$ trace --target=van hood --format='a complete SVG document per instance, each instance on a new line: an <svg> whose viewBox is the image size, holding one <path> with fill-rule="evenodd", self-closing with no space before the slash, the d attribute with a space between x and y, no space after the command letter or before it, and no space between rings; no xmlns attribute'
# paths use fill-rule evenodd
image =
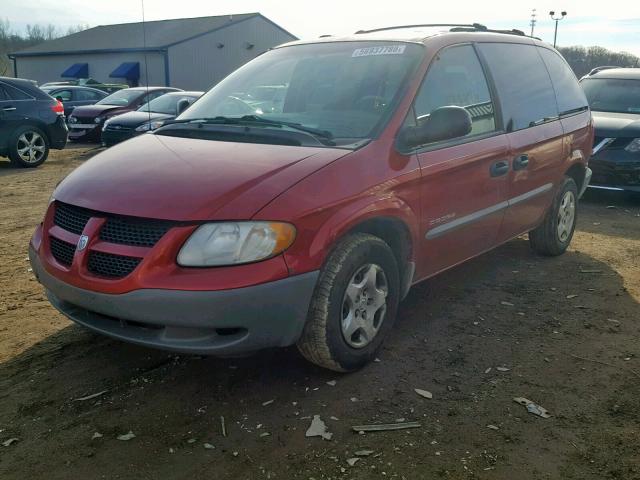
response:
<svg viewBox="0 0 640 480"><path fill-rule="evenodd" d="M333 148L288 146L248 143L237 143L144 134L100 153L75 170L60 183L54 193L54 198L62 202L94 210L123 215L181 221L249 219L274 198L311 173L347 154L349 150Z"/></svg>
<svg viewBox="0 0 640 480"><path fill-rule="evenodd" d="M626 137L640 137L640 114L632 113L620 113L610 112L592 111L596 136L601 137L613 138Z"/></svg>

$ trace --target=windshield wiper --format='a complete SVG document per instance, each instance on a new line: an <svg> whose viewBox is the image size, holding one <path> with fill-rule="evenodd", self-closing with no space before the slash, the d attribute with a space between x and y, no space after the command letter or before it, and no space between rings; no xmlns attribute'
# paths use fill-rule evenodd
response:
<svg viewBox="0 0 640 480"><path fill-rule="evenodd" d="M173 124L189 123L200 124L244 125L249 126L256 124L263 126L269 126L281 128L285 127L303 132L312 136L318 140L323 139L323 143L330 145L335 145L332 133L328 131L305 126L298 123L274 120L263 118L256 115L245 115L241 117L229 117L223 116L209 117L175 120L166 123L165 126Z"/></svg>

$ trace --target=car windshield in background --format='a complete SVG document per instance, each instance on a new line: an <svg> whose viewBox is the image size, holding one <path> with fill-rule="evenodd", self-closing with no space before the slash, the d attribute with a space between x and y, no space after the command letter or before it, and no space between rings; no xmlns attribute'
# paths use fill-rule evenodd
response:
<svg viewBox="0 0 640 480"><path fill-rule="evenodd" d="M378 129L384 125L395 108L399 91L422 56L422 45L393 42L332 42L279 48L266 53L233 73L211 90L178 119L183 121L202 119L256 117L260 120L300 125L305 128L329 133L335 145L348 145L373 137ZM264 122L264 128L271 128Z"/></svg>
<svg viewBox="0 0 640 480"><path fill-rule="evenodd" d="M602 79L594 78L592 79L584 79L581 83L589 102L590 106L593 111L598 111L622 113L633 113L640 114L640 80L626 79Z"/></svg>
<svg viewBox="0 0 640 480"><path fill-rule="evenodd" d="M145 112L150 111L150 112L174 115L177 113L177 105L179 100L184 99L191 100L191 97L186 97L184 96L167 94L154 99L138 108L138 111Z"/></svg>
<svg viewBox="0 0 640 480"><path fill-rule="evenodd" d="M140 96L142 92L135 90L120 90L104 98L97 103L97 105L111 105L124 106L128 105L131 101Z"/></svg>

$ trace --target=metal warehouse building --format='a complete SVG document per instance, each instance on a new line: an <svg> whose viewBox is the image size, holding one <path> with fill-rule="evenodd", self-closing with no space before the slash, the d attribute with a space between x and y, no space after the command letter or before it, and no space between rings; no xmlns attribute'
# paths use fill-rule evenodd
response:
<svg viewBox="0 0 640 480"><path fill-rule="evenodd" d="M41 83L73 78L92 78L104 83L123 82L135 85L171 86L188 90L206 90L238 67L274 46L294 40L294 36L259 13L180 19L100 26L40 44L11 54L17 77L35 80Z"/></svg>

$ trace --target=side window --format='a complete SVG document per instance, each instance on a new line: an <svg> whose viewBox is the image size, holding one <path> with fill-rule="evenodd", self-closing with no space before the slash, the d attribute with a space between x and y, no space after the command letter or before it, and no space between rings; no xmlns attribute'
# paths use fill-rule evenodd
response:
<svg viewBox="0 0 640 480"><path fill-rule="evenodd" d="M545 48L538 47L538 50L547 68L554 88L560 114L566 113L580 109L589 105L588 104L586 97L573 72L565 61L555 52Z"/></svg>
<svg viewBox="0 0 640 480"><path fill-rule="evenodd" d="M62 102L67 102L72 100L72 92L69 90L58 90L60 91L56 91L50 95L57 99L61 99Z"/></svg>
<svg viewBox="0 0 640 480"><path fill-rule="evenodd" d="M6 85L5 87L7 95L9 99L18 100L33 100L34 98L21 90L10 85Z"/></svg>
<svg viewBox="0 0 640 480"><path fill-rule="evenodd" d="M95 92L87 90L76 90L76 96L77 100L82 101L95 101L99 100L104 97Z"/></svg>
<svg viewBox="0 0 640 480"><path fill-rule="evenodd" d="M549 75L535 46L522 44L494 43L479 43L479 49L486 60L492 73L505 114L505 124L508 131L525 129L555 118L559 115L554 92Z"/></svg>
<svg viewBox="0 0 640 480"><path fill-rule="evenodd" d="M4 86L0 84L0 101L5 101L9 99L7 94L6 93Z"/></svg>
<svg viewBox="0 0 640 480"><path fill-rule="evenodd" d="M469 136L491 132L496 129L496 124L493 105L486 79L482 68L474 49L471 45L461 45L447 48L437 55L431 64L414 102L414 109L418 124L435 110L444 106L455 106L464 107L472 117L472 129Z"/></svg>

